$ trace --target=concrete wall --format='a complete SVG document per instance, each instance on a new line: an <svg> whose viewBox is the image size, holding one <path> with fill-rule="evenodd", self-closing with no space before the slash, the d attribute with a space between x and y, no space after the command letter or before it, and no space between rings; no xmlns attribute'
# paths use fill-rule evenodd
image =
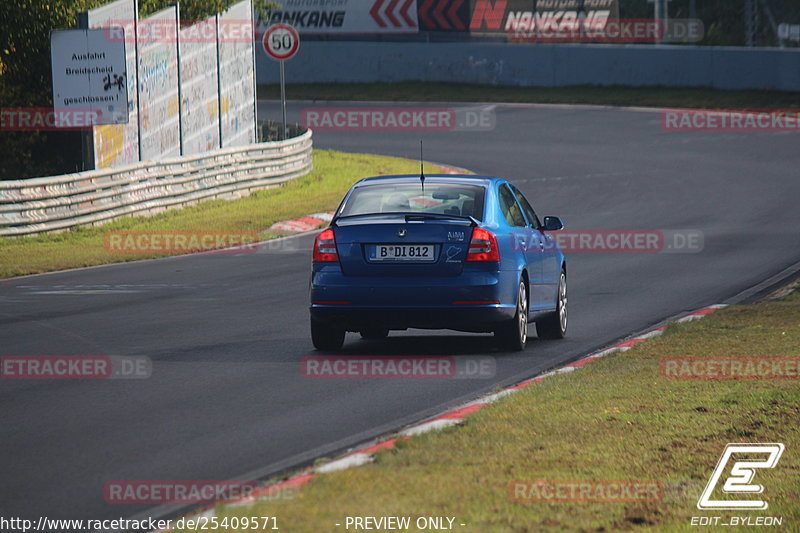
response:
<svg viewBox="0 0 800 533"><path fill-rule="evenodd" d="M298 54L285 65L287 83L426 81L442 81L514 86L619 85L641 86L646 85L701 86L725 89L761 89L800 90L800 49L752 49L729 47L654 46L634 45L528 45L497 43L457 43L302 41ZM257 76L259 84L278 82L278 66L260 49L257 55Z"/></svg>

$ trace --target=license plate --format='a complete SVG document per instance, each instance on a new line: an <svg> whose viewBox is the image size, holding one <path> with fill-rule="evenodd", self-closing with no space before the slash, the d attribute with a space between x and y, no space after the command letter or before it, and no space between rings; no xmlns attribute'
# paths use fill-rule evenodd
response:
<svg viewBox="0 0 800 533"><path fill-rule="evenodd" d="M376 245L371 249L370 258L371 261L390 261L431 262L435 261L435 249L434 245L407 245Z"/></svg>

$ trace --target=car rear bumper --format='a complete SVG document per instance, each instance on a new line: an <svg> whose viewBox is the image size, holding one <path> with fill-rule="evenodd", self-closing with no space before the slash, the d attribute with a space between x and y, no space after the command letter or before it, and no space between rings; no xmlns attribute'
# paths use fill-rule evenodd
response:
<svg viewBox="0 0 800 533"><path fill-rule="evenodd" d="M451 329L467 331L486 332L492 331L498 324L513 319L515 312L515 306L500 305L480 306L455 306L439 308L380 308L350 307L346 305L312 305L310 311L312 319L322 321L350 331L359 331L370 328L404 329L408 328L431 329Z"/></svg>
<svg viewBox="0 0 800 533"><path fill-rule="evenodd" d="M501 322L513 319L516 309L516 296L519 273L512 271L484 270L465 271L454 277L394 277L344 276L338 268L329 267L313 271L311 286L311 315L313 319L333 324L348 330L357 331L372 327L382 327L392 329L418 328L425 329L452 329L470 331L491 331Z"/></svg>

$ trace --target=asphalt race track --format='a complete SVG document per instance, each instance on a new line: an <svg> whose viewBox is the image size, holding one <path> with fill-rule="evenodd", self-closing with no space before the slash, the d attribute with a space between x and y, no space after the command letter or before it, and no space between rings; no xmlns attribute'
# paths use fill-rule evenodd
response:
<svg viewBox="0 0 800 533"><path fill-rule="evenodd" d="M307 236L262 246L256 253L198 255L72 271L0 282L0 355L140 355L153 359L152 378L137 380L0 380L0 481L0 515L30 518L110 518L163 513L146 505L111 505L104 502L103 485L112 480L204 480L251 479L302 464L391 430L503 384L521 380L678 313L718 303L800 261L800 138L794 133L678 133L662 131L659 112L579 107L500 106L483 109L494 114L494 131L422 132L315 132L315 147L417 158L419 138L425 140L425 158L515 180L541 215L559 215L570 229L701 230L705 240L700 253L583 253L569 255L570 327L567 341L531 341L525 354L497 353L491 336L417 331L394 333L387 342L368 342L348 333L344 354L419 354L492 355L498 368L493 379L431 380L310 380L300 374L300 360L313 352L308 329L307 290L312 237ZM260 118L280 116L275 102L262 102ZM289 117L296 118L304 103L291 103Z"/></svg>

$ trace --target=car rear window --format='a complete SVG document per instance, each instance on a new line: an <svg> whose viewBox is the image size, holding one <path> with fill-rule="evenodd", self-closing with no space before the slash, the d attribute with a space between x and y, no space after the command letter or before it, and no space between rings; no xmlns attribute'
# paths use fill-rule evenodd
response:
<svg viewBox="0 0 800 533"><path fill-rule="evenodd" d="M354 190L339 213L340 216L347 216L380 213L431 213L470 216L482 221L485 189L481 186L447 183L425 183L423 191L420 181L406 183L361 185Z"/></svg>

